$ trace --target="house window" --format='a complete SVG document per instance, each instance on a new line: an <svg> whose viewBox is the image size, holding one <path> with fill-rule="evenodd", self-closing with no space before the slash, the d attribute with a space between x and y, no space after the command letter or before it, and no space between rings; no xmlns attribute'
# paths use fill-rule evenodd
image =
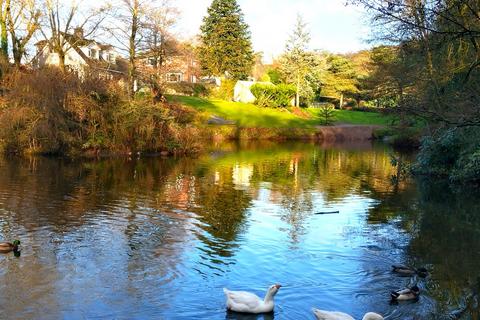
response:
<svg viewBox="0 0 480 320"><path fill-rule="evenodd" d="M181 82L182 80L182 74L180 73L171 73L167 74L167 81L170 82Z"/></svg>
<svg viewBox="0 0 480 320"><path fill-rule="evenodd" d="M89 49L89 57L93 59L96 59L97 57L97 50L93 49Z"/></svg>

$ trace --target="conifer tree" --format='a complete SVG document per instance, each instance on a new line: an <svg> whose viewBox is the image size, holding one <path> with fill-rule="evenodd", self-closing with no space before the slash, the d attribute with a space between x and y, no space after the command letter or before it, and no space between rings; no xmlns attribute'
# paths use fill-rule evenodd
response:
<svg viewBox="0 0 480 320"><path fill-rule="evenodd" d="M311 89L312 84L316 81L318 77L315 73L317 72L317 62L314 55L310 52L308 52L308 47L310 40L310 35L307 29L307 25L299 14L294 29L287 42L285 51L281 59L281 65L282 73L287 77L287 82L295 85L296 89L295 106L299 108L300 102L300 96L306 96L305 92Z"/></svg>
<svg viewBox="0 0 480 320"><path fill-rule="evenodd" d="M254 62L252 46L249 28L245 22L243 14L236 0L213 0L211 5L201 27L201 45L199 51L199 58L204 74L211 76L225 76L232 79L245 79L250 75Z"/></svg>

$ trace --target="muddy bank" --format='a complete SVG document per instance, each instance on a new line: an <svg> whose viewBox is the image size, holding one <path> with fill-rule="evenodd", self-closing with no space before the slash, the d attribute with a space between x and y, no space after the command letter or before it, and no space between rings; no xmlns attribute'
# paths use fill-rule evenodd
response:
<svg viewBox="0 0 480 320"><path fill-rule="evenodd" d="M216 141L221 140L271 140L275 141L290 140L305 140L326 143L345 143L352 142L352 143L368 141L374 139L374 132L381 126L349 125L338 125L334 126L322 126L311 128L244 128L233 126L214 126L207 130L208 134L204 135L207 140L211 139Z"/></svg>
<svg viewBox="0 0 480 320"><path fill-rule="evenodd" d="M382 127L380 126L354 125L337 125L335 126L327 126L317 127L316 140L326 142L358 142L372 140L374 137L374 131Z"/></svg>

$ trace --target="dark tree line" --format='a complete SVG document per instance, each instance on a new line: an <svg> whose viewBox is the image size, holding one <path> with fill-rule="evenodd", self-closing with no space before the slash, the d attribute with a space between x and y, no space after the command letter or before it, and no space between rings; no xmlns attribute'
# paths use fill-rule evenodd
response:
<svg viewBox="0 0 480 320"><path fill-rule="evenodd" d="M354 3L364 5L372 15L372 23L376 39L386 43L395 45L387 66L391 83L396 81L396 88L401 94L399 105L403 110L436 124L459 127L480 125L480 111L478 107L480 102L480 2L473 0L355 0Z"/></svg>

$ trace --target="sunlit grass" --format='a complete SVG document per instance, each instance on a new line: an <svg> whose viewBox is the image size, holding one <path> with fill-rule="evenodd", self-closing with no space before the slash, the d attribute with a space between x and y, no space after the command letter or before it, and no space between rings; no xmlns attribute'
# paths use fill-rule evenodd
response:
<svg viewBox="0 0 480 320"><path fill-rule="evenodd" d="M376 112L364 112L360 111L340 110L335 110L334 117L335 124L367 125L381 125L383 126L390 125L395 118L391 116L386 116L380 113ZM309 108L308 111L311 115L317 118L320 117L320 109L316 108Z"/></svg>
<svg viewBox="0 0 480 320"><path fill-rule="evenodd" d="M170 96L169 99L194 108L199 111L205 112L216 115L229 120L235 121L239 126L246 127L273 128L312 128L323 124L320 118L320 109L316 109L310 108L305 110L312 116L306 119L298 116L285 109L262 108L252 104L199 98L182 96ZM363 125L388 125L392 119L379 113L341 110L335 110L335 123Z"/></svg>

